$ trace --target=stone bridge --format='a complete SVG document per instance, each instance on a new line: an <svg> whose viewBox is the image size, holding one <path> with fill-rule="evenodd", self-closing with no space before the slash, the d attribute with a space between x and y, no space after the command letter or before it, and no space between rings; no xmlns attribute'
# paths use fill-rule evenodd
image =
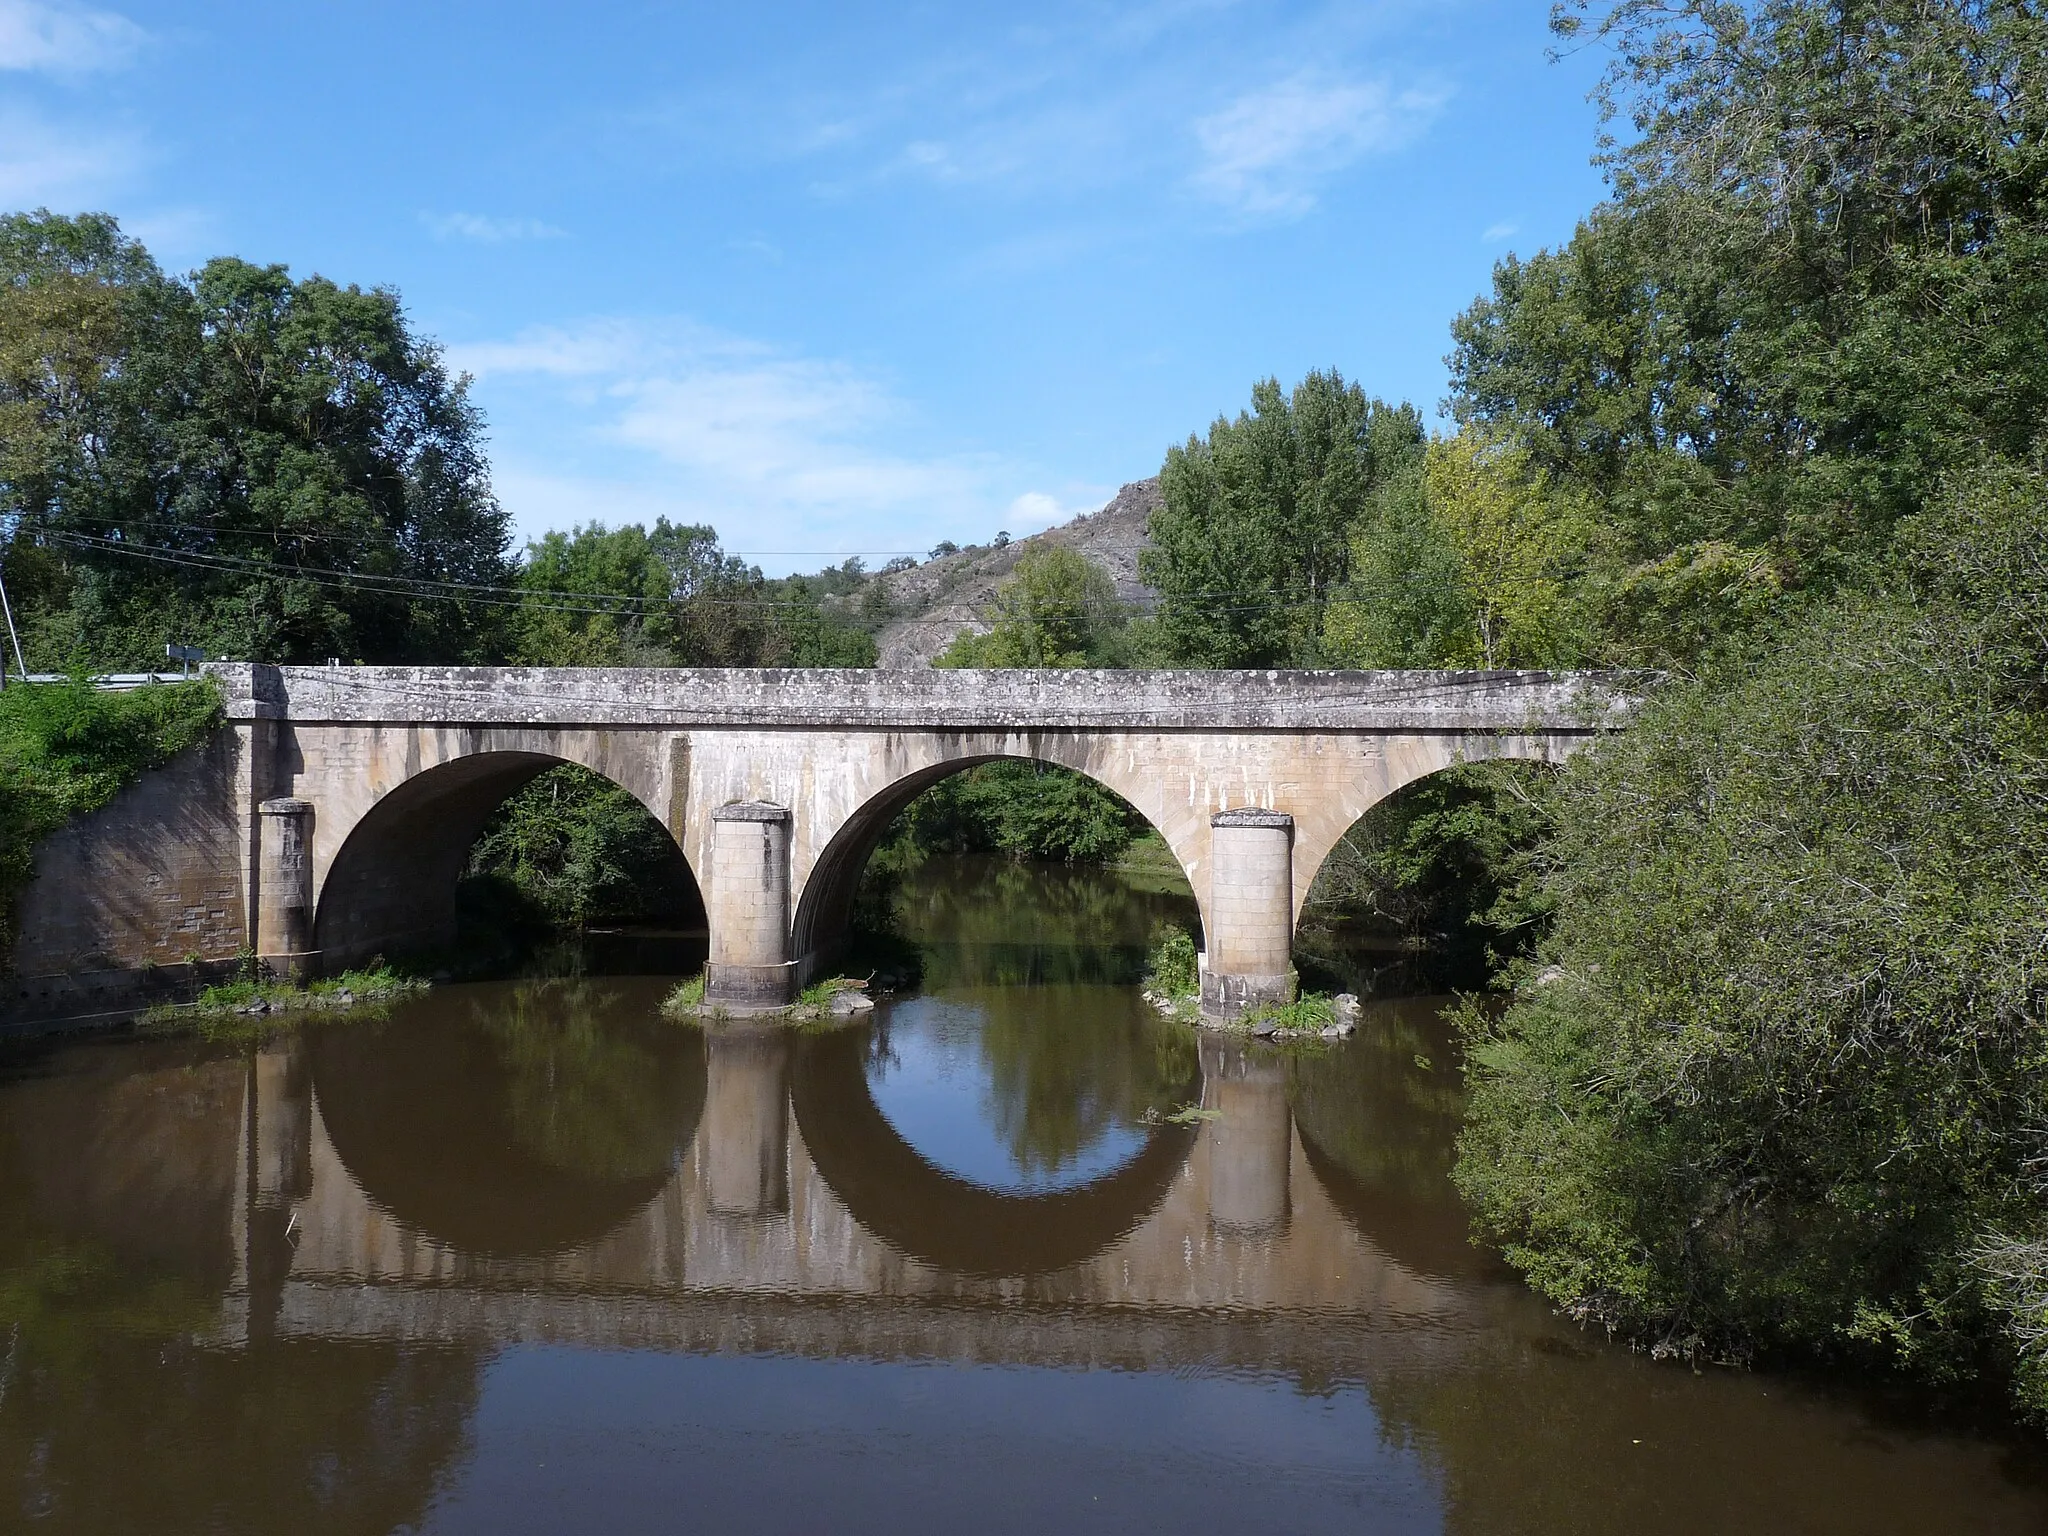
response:
<svg viewBox="0 0 2048 1536"><path fill-rule="evenodd" d="M699 887L709 935L708 998L736 1013L778 1006L836 960L863 865L894 815L940 778L980 762L1023 758L1077 770L1123 797L1158 830L1193 886L1203 923L1203 1010L1219 1018L1288 993L1293 923L1321 862L1358 817L1409 782L1457 763L1502 757L1555 762L1623 719L1628 703L1611 677L1528 672L963 671L302 667L216 663L229 726L216 739L48 841L23 904L8 1011L18 1021L118 995L146 967L161 977L251 948L280 971L312 972L453 940L456 886L473 842L495 808L526 782L558 763L578 763L624 786L669 832Z"/></svg>

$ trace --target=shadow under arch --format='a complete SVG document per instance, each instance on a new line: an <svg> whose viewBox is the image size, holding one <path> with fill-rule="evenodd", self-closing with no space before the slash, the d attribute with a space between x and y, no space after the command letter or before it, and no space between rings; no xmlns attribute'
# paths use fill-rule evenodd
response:
<svg viewBox="0 0 2048 1536"><path fill-rule="evenodd" d="M1564 763L1547 755L1513 751L1450 762L1406 778L1341 829L1325 848L1300 899L1294 938L1295 961L1305 989L1376 994L1395 977L1394 995L1416 990L1457 990L1485 984L1487 948L1501 933L1474 922L1505 889L1497 881L1499 861L1485 849L1489 836L1515 835L1515 821L1525 822L1520 834L1532 840L1540 833L1541 817L1526 800L1516 805L1514 784L1561 772ZM1372 868L1375 850L1388 849L1405 873L1397 886ZM1504 785L1501 816L1469 816L1495 785ZM1409 828L1426 822L1419 841L1409 840Z"/></svg>
<svg viewBox="0 0 2048 1536"><path fill-rule="evenodd" d="M1043 1275L1084 1262L1099 1254L1143 1222L1161 1204L1195 1142L1196 1127L1167 1124L1155 1127L1138 1153L1115 1170L1076 1188L1040 1195L1011 1195L988 1189L936 1167L906 1142L877 1106L869 1087L863 1059L868 1030L852 1028L802 1038L795 1057L791 1094L796 1121L813 1165L860 1225L907 1255L948 1271L984 1277ZM1199 1068L1185 1089L1189 1102L1200 1101Z"/></svg>
<svg viewBox="0 0 2048 1536"><path fill-rule="evenodd" d="M912 772L878 792L848 818L817 857L799 899L792 927L792 951L802 962L806 979L815 976L837 956L848 938L856 896L866 866L893 820L922 794L944 780L979 766L996 762L1031 762L1077 774L1128 804L1129 800L1113 785L1091 773L1051 757L1016 753L975 753L952 758ZM1196 891L1199 924L1202 901ZM1195 936L1198 948L1202 941L1199 931Z"/></svg>
<svg viewBox="0 0 2048 1536"><path fill-rule="evenodd" d="M389 791L366 811L345 839L317 894L314 943L324 968L332 971L381 953L402 953L452 945L457 935L456 888L467 867L470 850L494 813L507 799L543 773L572 763L556 755L521 751L487 751L464 756L417 773ZM681 849L664 826L663 835L684 878L678 884L695 908L685 918L702 923L702 890Z"/></svg>
<svg viewBox="0 0 2048 1536"><path fill-rule="evenodd" d="M702 1037L652 1018L636 993L601 982L525 984L509 1008L502 1001L450 1018L458 993L437 994L399 1008L387 1022L315 1029L308 1042L312 1091L329 1141L352 1179L370 1200L409 1227L461 1252L490 1257L532 1257L565 1251L596 1241L659 1197L695 1136L705 1108L707 1076Z"/></svg>

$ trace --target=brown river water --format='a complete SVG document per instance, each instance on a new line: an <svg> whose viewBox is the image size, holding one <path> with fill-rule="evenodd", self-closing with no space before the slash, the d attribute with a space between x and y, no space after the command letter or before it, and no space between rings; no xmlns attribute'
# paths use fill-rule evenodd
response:
<svg viewBox="0 0 2048 1536"><path fill-rule="evenodd" d="M1655 1364L1560 1320L1477 1247L1447 1179L1460 1095L1440 998L1371 1003L1355 1040L1290 1055L1204 1040L1153 1015L1135 987L1147 932L1185 901L1102 873L936 859L909 877L898 910L927 959L924 983L836 1032L682 1027L657 1014L672 977L587 978L448 986L372 1018L325 1020L256 1050L129 1039L15 1049L0 1069L0 1530L333 1533L583 1531L2039 1532L2048 1529L2048 1465L2030 1440L1979 1432L1841 1382Z"/></svg>

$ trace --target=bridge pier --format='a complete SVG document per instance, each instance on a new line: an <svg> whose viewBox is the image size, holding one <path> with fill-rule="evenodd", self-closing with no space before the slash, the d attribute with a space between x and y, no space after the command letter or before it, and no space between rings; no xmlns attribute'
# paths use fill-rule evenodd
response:
<svg viewBox="0 0 2048 1536"><path fill-rule="evenodd" d="M286 797L266 800L260 804L257 929L252 946L260 962L275 975L299 981L318 965L314 951L314 917L312 835L314 806L307 800Z"/></svg>
<svg viewBox="0 0 2048 1536"><path fill-rule="evenodd" d="M1211 815L1211 892L1205 918L1206 951L1201 979L1201 1013L1208 1020L1227 1023L1261 1004L1291 1002L1294 989L1291 955L1293 925L1292 876L1294 819L1290 814L1246 807Z"/></svg>
<svg viewBox="0 0 2048 1536"><path fill-rule="evenodd" d="M790 841L791 815L789 808L760 801L735 801L711 811L709 888L705 893L710 948L706 971L705 1004L737 1015L783 1009L794 997L795 967L791 957Z"/></svg>

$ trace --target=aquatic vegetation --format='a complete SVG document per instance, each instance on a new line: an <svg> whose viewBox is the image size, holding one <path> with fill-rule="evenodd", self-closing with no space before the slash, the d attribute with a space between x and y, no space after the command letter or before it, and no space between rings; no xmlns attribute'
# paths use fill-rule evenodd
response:
<svg viewBox="0 0 2048 1536"><path fill-rule="evenodd" d="M428 981L381 964L299 984L262 978L254 974L253 956L248 956L243 978L204 989L195 1003L158 1005L142 1016L139 1027L148 1034L196 1033L209 1040L262 1040L293 1021L295 1015L365 1009L377 1011L401 997L428 989Z"/></svg>
<svg viewBox="0 0 2048 1536"><path fill-rule="evenodd" d="M664 1015L673 1019L688 1019L696 1017L703 1009L706 980L705 975L701 973L677 984L664 999L661 1010Z"/></svg>

